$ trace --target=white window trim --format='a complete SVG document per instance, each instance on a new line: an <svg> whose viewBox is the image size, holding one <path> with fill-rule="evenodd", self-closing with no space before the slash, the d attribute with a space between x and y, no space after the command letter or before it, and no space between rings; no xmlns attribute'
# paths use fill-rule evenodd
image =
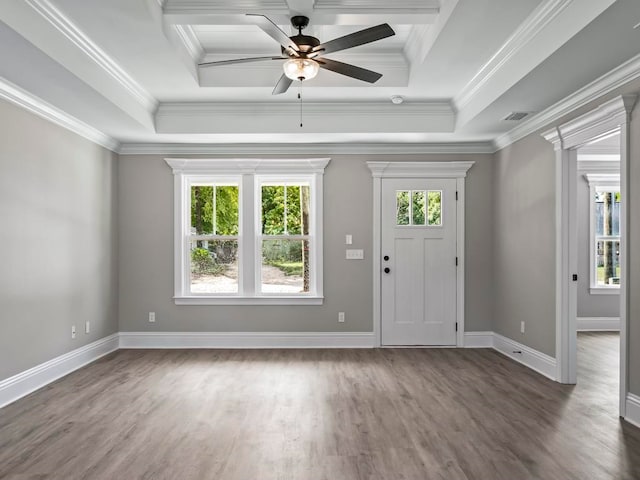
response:
<svg viewBox="0 0 640 480"><path fill-rule="evenodd" d="M176 305L321 305L323 300L323 175L330 158L306 159L187 159L165 158L166 163L172 168L174 176L174 300ZM278 181L301 180L309 181L311 186L311 218L310 232L312 246L311 271L312 294L286 295L260 294L255 291L260 271L256 266L257 241L260 237L260 222L255 212L259 195L257 190L261 180L277 177ZM189 186L196 176L201 176L203 181L222 178L237 181L240 186L241 197L239 201L240 214L239 239L240 258L238 267L244 279L253 278L254 282L246 281L240 286L238 294L220 295L195 295L188 293L188 278L186 269L188 262L184 235L188 228L189 217L187 213L190 203Z"/></svg>
<svg viewBox="0 0 640 480"><path fill-rule="evenodd" d="M620 174L596 174L588 173L583 176L587 181L589 185L589 246L589 250L590 294L597 295L620 295L620 285L603 286L597 284L596 262L595 219L595 204L594 199L597 190L614 191L620 191Z"/></svg>

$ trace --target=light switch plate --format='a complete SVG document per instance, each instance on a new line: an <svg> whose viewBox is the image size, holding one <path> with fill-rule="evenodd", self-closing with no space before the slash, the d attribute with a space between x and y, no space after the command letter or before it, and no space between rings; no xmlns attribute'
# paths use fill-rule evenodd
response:
<svg viewBox="0 0 640 480"><path fill-rule="evenodd" d="M346 259L351 260L360 260L364 259L364 251L361 249L347 249L346 252Z"/></svg>
<svg viewBox="0 0 640 480"><path fill-rule="evenodd" d="M352 245L353 241L353 238L351 234L347 234L345 237L345 244L348 245Z"/></svg>

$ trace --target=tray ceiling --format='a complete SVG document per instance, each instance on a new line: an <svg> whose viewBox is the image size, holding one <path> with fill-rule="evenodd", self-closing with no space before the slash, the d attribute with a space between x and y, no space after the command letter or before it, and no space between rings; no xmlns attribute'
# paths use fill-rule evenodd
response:
<svg viewBox="0 0 640 480"><path fill-rule="evenodd" d="M0 11L0 52L3 56L0 74L6 87L33 96L33 101L69 115L119 143L300 143L381 142L440 143L490 142L515 127L502 119L512 111L532 112L527 121L559 99L593 81L616 65L632 60L638 52L640 29L632 29L640 20L640 3L621 0L493 0L485 3L472 0L237 0L84 0L5 0ZM246 13L266 14L288 34L294 33L288 19L295 14L309 15L312 24L304 31L325 41L382 23L389 23L397 35L374 43L331 54L331 58L383 73L382 80L370 85L327 71L275 98L270 93L282 72L280 61L209 68L198 67L199 62L280 54L279 44L248 20ZM576 64L576 40L602 46L589 49L589 69ZM557 63L567 65L560 82L549 82L547 72ZM304 127L299 126L298 92L302 91ZM400 95L405 102L395 105L389 99Z"/></svg>

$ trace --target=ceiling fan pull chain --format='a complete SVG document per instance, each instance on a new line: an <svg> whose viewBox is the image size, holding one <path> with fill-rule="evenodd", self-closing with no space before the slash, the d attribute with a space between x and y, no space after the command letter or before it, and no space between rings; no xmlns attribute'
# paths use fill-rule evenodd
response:
<svg viewBox="0 0 640 480"><path fill-rule="evenodd" d="M300 86L298 94L298 98L300 101L300 126L302 129L303 125L303 118L302 103L301 88Z"/></svg>

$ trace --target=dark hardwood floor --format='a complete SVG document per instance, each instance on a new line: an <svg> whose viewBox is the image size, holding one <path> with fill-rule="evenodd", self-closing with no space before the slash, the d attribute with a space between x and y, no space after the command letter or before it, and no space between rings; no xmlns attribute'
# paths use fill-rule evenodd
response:
<svg viewBox="0 0 640 480"><path fill-rule="evenodd" d="M617 334L581 334L579 340L579 385L561 386L490 350L406 349L355 350L120 350L19 401L0 410L0 479L73 479L119 480L154 479L268 480L275 479L318 480L480 479L619 480L640 479L640 430L617 419Z"/></svg>

